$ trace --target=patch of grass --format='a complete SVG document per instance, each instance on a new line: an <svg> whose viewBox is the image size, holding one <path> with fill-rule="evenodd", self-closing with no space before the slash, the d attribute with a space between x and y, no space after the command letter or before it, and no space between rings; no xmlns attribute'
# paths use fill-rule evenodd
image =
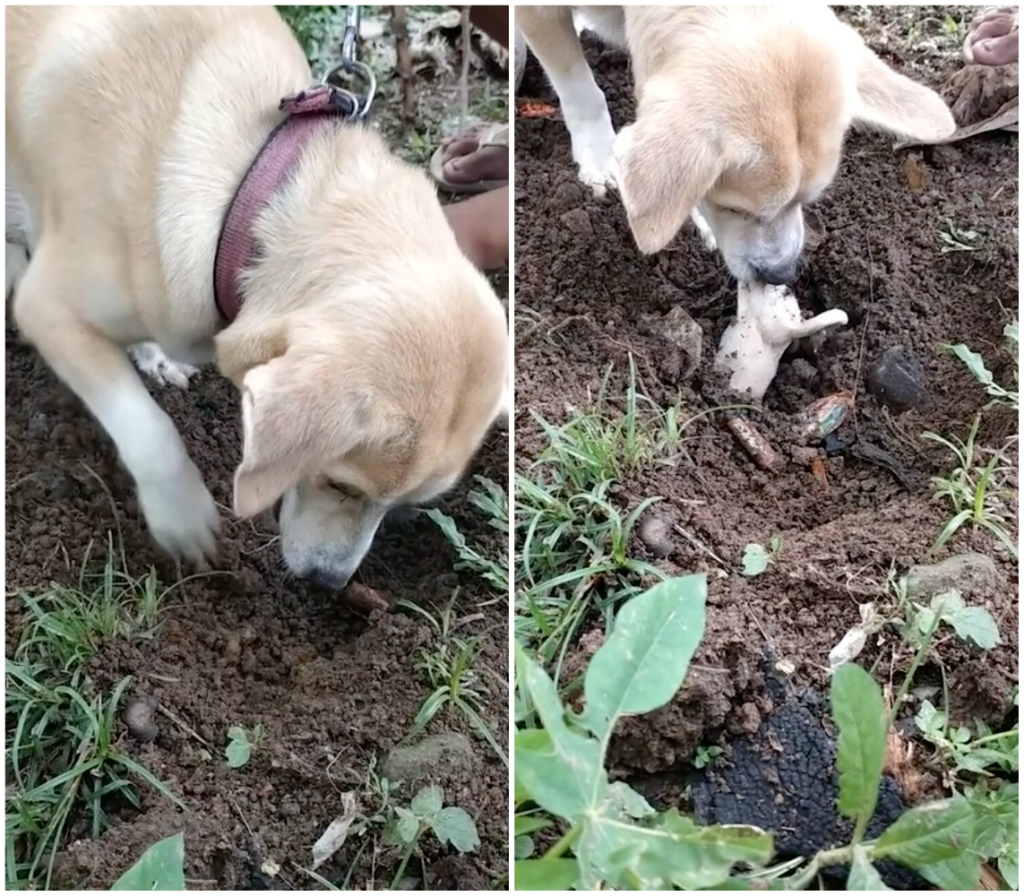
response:
<svg viewBox="0 0 1024 896"><path fill-rule="evenodd" d="M315 77L320 77L326 69L329 61L339 54L346 23L344 6L299 6L276 6L277 10L292 30L303 49L312 69Z"/></svg>
<svg viewBox="0 0 1024 896"><path fill-rule="evenodd" d="M76 588L54 584L39 593L18 595L29 617L13 657L6 660L6 691L5 695L7 792L5 830L7 888L49 887L56 853L62 848L70 820L86 812L90 836L97 839L108 826L107 809L115 799L140 808L138 781L143 782L181 806L180 800L148 770L118 749L116 735L120 705L131 678L125 677L109 692L97 687L89 673L89 664L106 643L120 639L132 641L154 637L161 607L170 590L160 588L154 571L137 580L115 570L112 546L102 576L81 574Z"/></svg>
<svg viewBox="0 0 1024 896"><path fill-rule="evenodd" d="M509 594L509 561L505 548L489 549L469 543L453 519L435 507L423 511L441 530L457 552L456 570L467 570L480 576L502 597ZM466 500L485 515L489 526L502 536L498 544L507 545L509 527L508 494L506 489L486 477L475 476L481 490L470 490ZM496 556L490 556L488 550L495 550Z"/></svg>
<svg viewBox="0 0 1024 896"><path fill-rule="evenodd" d="M490 698L473 666L480 646L476 638L463 639L455 635L454 596L452 602L435 617L421 607L402 601L400 605L416 613L426 620L434 630L436 638L430 648L422 648L418 651L416 666L432 690L418 711L407 740L412 739L424 731L445 705L450 704L465 716L472 726L491 747L503 763L508 767L508 755L481 714L482 708Z"/></svg>
<svg viewBox="0 0 1024 896"><path fill-rule="evenodd" d="M588 614L598 613L608 627L616 606L665 576L656 566L630 556L630 539L641 514L661 498L653 495L627 511L615 494L619 482L640 469L678 462L687 426L696 418L685 418L680 404L664 410L642 393L631 358L624 398L617 408L606 398L607 376L592 410L571 409L568 421L557 427L534 412L533 417L549 444L528 470L515 477L516 591L516 637L536 653L545 665L556 662L555 679L557 683L564 655Z"/></svg>

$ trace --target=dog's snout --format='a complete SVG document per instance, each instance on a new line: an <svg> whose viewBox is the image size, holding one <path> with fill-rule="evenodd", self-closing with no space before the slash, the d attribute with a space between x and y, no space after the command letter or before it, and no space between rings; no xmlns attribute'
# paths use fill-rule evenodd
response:
<svg viewBox="0 0 1024 896"><path fill-rule="evenodd" d="M790 285L797 279L798 271L798 265L795 260L781 265L760 266L755 269L755 275L756 279L766 284L775 286Z"/></svg>
<svg viewBox="0 0 1024 896"><path fill-rule="evenodd" d="M320 567L315 567L307 573L305 577L316 584L326 588L339 591L345 588L348 584L352 576L352 572L340 572Z"/></svg>

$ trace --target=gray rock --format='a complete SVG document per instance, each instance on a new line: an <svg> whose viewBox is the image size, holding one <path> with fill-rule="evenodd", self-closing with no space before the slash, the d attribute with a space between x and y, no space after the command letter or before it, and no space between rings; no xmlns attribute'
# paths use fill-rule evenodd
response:
<svg viewBox="0 0 1024 896"><path fill-rule="evenodd" d="M560 220L563 226L571 232L581 236L593 236L593 226L589 215L585 209L580 208L576 208L567 212L561 216Z"/></svg>
<svg viewBox="0 0 1024 896"><path fill-rule="evenodd" d="M925 374L922 364L908 349L901 345L896 345L886 350L881 357L869 366L866 375L866 387L880 401L898 413L923 405L927 397Z"/></svg>
<svg viewBox="0 0 1024 896"><path fill-rule="evenodd" d="M446 732L427 736L415 744L396 748L390 752L384 761L382 770L387 779L405 782L412 790L421 785L454 774L459 774L473 769L477 763L477 757L469 740L458 732Z"/></svg>
<svg viewBox="0 0 1024 896"><path fill-rule="evenodd" d="M917 565L910 568L906 575L907 595L913 598L926 598L954 589L965 595L978 595L999 586L1001 578L995 563L990 557L979 553L970 552L953 556L935 564Z"/></svg>

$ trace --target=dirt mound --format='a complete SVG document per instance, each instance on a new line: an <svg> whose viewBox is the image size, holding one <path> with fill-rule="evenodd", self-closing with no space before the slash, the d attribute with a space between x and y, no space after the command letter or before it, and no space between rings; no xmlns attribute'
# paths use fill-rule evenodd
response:
<svg viewBox="0 0 1024 896"><path fill-rule="evenodd" d="M429 689L416 669L417 649L436 643L432 629L417 616L390 614L359 615L335 596L286 575L270 521L236 522L229 515L232 475L240 454L239 401L229 382L204 371L185 393L169 387L153 393L172 417L226 517L216 573L189 580L175 591L158 637L139 645L112 644L94 663L91 672L100 685L132 675L131 693L148 695L216 750L211 761L197 737L159 714L160 735L153 744L138 746L125 736L121 745L184 798L190 813L181 815L160 796L144 790L142 814L125 810L100 842L88 841L84 818L76 822L56 882L63 887L107 887L149 844L182 828L186 833L186 876L199 887L242 890L260 886L260 865L271 859L284 869L275 886L318 887L295 866L309 867L311 846L340 810L339 792L364 790L372 759L392 749L407 733ZM120 531L133 575L155 566L164 585L177 581L180 573L149 543L128 476L118 464L112 445L31 349L8 327L6 334L7 416L7 593L75 579L91 542L94 563L103 564L107 531ZM420 517L387 524L358 576L365 582L437 613L460 588L455 608L460 636L482 638L479 660L494 675L483 682L491 697L484 716L496 732L507 731L507 607L474 578L453 573L454 553L433 522ZM445 709L430 728L467 735L480 762L444 782L446 803L464 807L476 821L483 846L479 852L458 858L439 848L426 854L426 885L486 887L507 864L507 771L460 714ZM243 770L228 770L222 758L228 726L266 728L266 743ZM488 524L464 499L471 479L440 504L469 537L494 543ZM495 431L470 471L507 483L507 435ZM393 868L367 848L351 878L362 887L387 885ZM340 880L359 847L352 843L318 871L329 879ZM22 609L16 596L7 598L7 644L9 655L22 628Z"/></svg>
<svg viewBox="0 0 1024 896"><path fill-rule="evenodd" d="M850 134L836 180L808 217L822 239L808 253L795 293L808 313L842 307L851 321L814 345L802 345L785 360L754 421L789 461L773 472L760 470L713 414L693 420L678 463L654 467L618 485L618 500L631 508L649 496L664 496L661 506L678 526L667 559L658 559L636 538L633 551L671 573L714 570L709 586L707 632L686 687L672 704L650 715L624 721L609 754L616 774L658 773L688 759L699 744L712 743L724 731L756 731L765 694L760 662L767 649L795 667L795 681L820 688L825 683L828 652L858 619L858 603L878 599L893 561L904 568L925 555L949 514L930 500L929 476L952 470L954 458L919 438L926 431L963 436L986 399L980 387L954 358L936 352L937 343L966 343L994 362L1000 355L1006 313L1018 306L1018 147L1016 135L989 135L952 147L897 154L883 135ZM722 406L722 392L712 372L712 355L735 307L735 291L717 255L707 253L690 224L666 250L647 258L637 252L618 198L596 201L577 181L563 121L525 116L516 121L516 464L522 470L546 443L530 415L533 410L556 424L565 421L566 406L588 407L612 364L621 385L631 354L647 394L666 407L681 398L688 417ZM1003 583L968 598L993 612L1006 643L981 659L949 642L942 649L956 716L968 719L983 706L982 718L998 726L1018 671L1017 567L991 538L964 530L954 539L955 551L979 549L998 557ZM856 406L848 437L824 463L824 478L788 457L786 431L794 415L816 399L843 390L855 392ZM878 403L865 387L866 370L894 345L923 369L927 400L919 407L898 415ZM627 56L586 40L586 55L608 100L616 130L634 114ZM691 378L681 381L678 354L662 335L668 310L680 304L703 328L703 360ZM745 543L765 543L779 535L783 549L766 574L753 578L716 575L724 565L736 573ZM519 93L528 100L558 103L532 58ZM942 235L967 230L981 235L976 250L943 252ZM883 649L895 676L906 667L906 651L892 658L892 644L868 647L869 662ZM934 68L913 73L938 86L947 71ZM987 418L982 440L996 445L995 418ZM891 41L885 59L902 68ZM996 363L996 377L1006 381L1010 372Z"/></svg>

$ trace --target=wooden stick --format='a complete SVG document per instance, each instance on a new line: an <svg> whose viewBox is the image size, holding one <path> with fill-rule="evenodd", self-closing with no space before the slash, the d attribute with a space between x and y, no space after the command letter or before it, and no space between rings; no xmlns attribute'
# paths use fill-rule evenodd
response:
<svg viewBox="0 0 1024 896"><path fill-rule="evenodd" d="M409 44L407 20L407 6L391 6L392 28L394 34L396 47L396 58L402 82L402 118L403 124L408 125L414 122L416 110L415 81Z"/></svg>

